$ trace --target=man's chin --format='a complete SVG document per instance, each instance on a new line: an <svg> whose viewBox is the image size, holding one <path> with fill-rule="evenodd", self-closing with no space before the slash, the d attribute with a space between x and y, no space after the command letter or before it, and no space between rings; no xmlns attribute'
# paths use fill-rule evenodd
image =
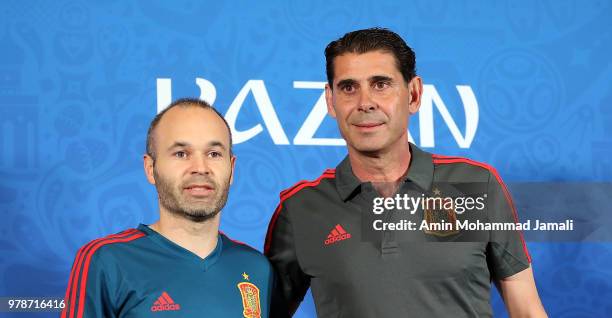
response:
<svg viewBox="0 0 612 318"><path fill-rule="evenodd" d="M203 208L201 204L193 206L185 205L183 202L183 205L171 206L166 206L167 210L176 216L178 216L196 223L202 223L215 218L219 214L221 209L214 206Z"/></svg>
<svg viewBox="0 0 612 318"><path fill-rule="evenodd" d="M367 137L360 136L360 138L354 138L353 141L347 143L349 147L360 153L367 155L374 155L384 153L392 149L397 145L399 140L405 140L406 145L408 145L408 139L401 137L396 137L390 138L386 136L380 135L365 136Z"/></svg>
<svg viewBox="0 0 612 318"><path fill-rule="evenodd" d="M357 151L364 154L374 154L382 152L385 148L383 143L381 141L375 140L370 140L362 141L364 140L360 141L360 142L352 144L351 146Z"/></svg>
<svg viewBox="0 0 612 318"><path fill-rule="evenodd" d="M181 214L182 216L191 221L197 223L202 223L213 219L218 215L220 211L212 212L213 213L199 212L189 212L183 211Z"/></svg>

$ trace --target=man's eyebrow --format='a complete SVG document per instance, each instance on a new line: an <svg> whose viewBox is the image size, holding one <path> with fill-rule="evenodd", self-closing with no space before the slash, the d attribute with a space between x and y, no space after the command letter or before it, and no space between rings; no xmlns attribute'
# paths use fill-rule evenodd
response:
<svg viewBox="0 0 612 318"><path fill-rule="evenodd" d="M171 150L175 148L182 148L191 146L191 144L187 142L179 141L175 141L169 148L168 146L168 150Z"/></svg>
<svg viewBox="0 0 612 318"><path fill-rule="evenodd" d="M375 75L369 78L368 77L368 82L372 83L379 82L392 82L393 78L389 76L385 75ZM337 87L341 87L349 85L353 85L357 83L356 79L352 79L348 78L350 79L344 79L339 81L336 85Z"/></svg>
<svg viewBox="0 0 612 318"><path fill-rule="evenodd" d="M225 145L221 142L216 140L212 140L214 141L209 142L209 147L219 147L225 150L227 149Z"/></svg>
<svg viewBox="0 0 612 318"><path fill-rule="evenodd" d="M190 147L191 145L190 143L182 141L175 141L169 148L168 146L168 150L171 150L175 148L179 148ZM225 150L228 148L221 141L213 140L208 143L209 148L210 147L219 147Z"/></svg>
<svg viewBox="0 0 612 318"><path fill-rule="evenodd" d="M390 77L385 75L376 75L369 78L369 82L374 82L372 83L379 82L389 82L393 81L393 78Z"/></svg>
<svg viewBox="0 0 612 318"><path fill-rule="evenodd" d="M341 87L349 85L353 85L353 84L357 83L357 81L353 79L345 79L338 81L339 82L335 85L338 87Z"/></svg>

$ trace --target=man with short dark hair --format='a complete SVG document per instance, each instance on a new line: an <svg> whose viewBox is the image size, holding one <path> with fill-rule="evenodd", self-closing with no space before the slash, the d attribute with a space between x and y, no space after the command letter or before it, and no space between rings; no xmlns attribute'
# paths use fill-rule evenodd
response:
<svg viewBox="0 0 612 318"><path fill-rule="evenodd" d="M61 317L137 317L170 316L193 317L269 317L273 272L267 259L259 252L243 244L233 241L218 231L221 211L225 205L233 178L235 159L231 151L232 146L230 129L222 116L207 103L196 99L182 99L173 103L154 118L148 130L144 168L147 180L157 188L159 203L159 221L95 240L82 247L77 254L71 273L66 295L66 305Z"/></svg>
<svg viewBox="0 0 612 318"><path fill-rule="evenodd" d="M434 224L477 216L507 222L518 222L508 192L494 168L465 158L431 155L408 142L407 130L409 117L419 110L423 87L421 78L415 74L415 54L398 35L386 29L374 28L350 32L328 45L325 51L328 81L325 90L328 113L336 119L340 131L347 144L348 156L334 169L328 169L317 180L301 182L280 193L281 201L270 222L266 239L265 252L277 271L285 298L292 314L302 300L310 286L319 317L491 317L490 281L496 282L511 317L546 317L538 296L530 266L530 258L521 235L518 231L507 231L504 236L492 231L470 233L453 228L440 230L432 229ZM412 215L403 216L396 207L371 224L372 203L408 193L413 199L426 194L435 197L459 191L462 182L485 192L487 210L478 214L458 214L456 207L432 208L426 204ZM403 217L422 220L423 229L398 231L391 229L373 229L371 225L384 220L393 225Z"/></svg>

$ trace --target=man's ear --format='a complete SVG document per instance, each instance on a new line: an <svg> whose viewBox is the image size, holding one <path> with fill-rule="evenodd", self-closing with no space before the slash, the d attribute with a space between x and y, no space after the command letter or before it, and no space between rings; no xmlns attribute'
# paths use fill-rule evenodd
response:
<svg viewBox="0 0 612 318"><path fill-rule="evenodd" d="M423 87L422 80L419 76L415 76L408 84L410 97L409 110L411 115L416 113L419 109L421 104L421 99L423 91Z"/></svg>
<svg viewBox="0 0 612 318"><path fill-rule="evenodd" d="M231 168L230 177L230 185L233 184L234 175L235 167L236 156L234 155L232 155L230 161Z"/></svg>
<svg viewBox="0 0 612 318"><path fill-rule="evenodd" d="M325 87L325 98L327 106L327 110L329 115L334 118L336 118L336 113L333 104L333 93L332 88L328 85L330 84L326 84Z"/></svg>
<svg viewBox="0 0 612 318"><path fill-rule="evenodd" d="M145 174L149 183L155 185L154 170L154 160L150 155L146 154L143 157L143 162Z"/></svg>

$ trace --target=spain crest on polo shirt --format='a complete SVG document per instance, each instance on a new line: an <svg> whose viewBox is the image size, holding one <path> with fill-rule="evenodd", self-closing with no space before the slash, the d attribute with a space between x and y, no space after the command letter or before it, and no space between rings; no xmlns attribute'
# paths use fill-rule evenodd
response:
<svg viewBox="0 0 612 318"><path fill-rule="evenodd" d="M447 197L443 197L441 192L438 188L434 188L432 196L426 199L424 214L424 222L426 222L426 226L424 232L428 234L442 237L451 235L458 234L459 230L456 223L457 220L454 202Z"/></svg>
<svg viewBox="0 0 612 318"><path fill-rule="evenodd" d="M248 274L244 273L242 275L245 281L237 284L237 286L240 291L242 299L243 307L243 316L246 318L261 318L261 314L260 297L259 288L251 282L248 282L249 278Z"/></svg>

